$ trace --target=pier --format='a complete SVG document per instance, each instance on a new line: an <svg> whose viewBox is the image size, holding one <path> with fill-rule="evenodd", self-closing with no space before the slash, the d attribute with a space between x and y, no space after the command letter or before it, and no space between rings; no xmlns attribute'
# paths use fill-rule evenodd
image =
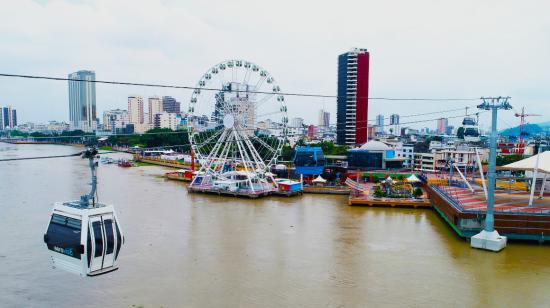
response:
<svg viewBox="0 0 550 308"><path fill-rule="evenodd" d="M528 240L535 240L541 242L550 240L550 201L544 200L535 200L533 206L528 206L529 194L523 191L507 191L497 190L495 193L494 226L499 233L511 239ZM461 237L470 238L484 229L485 214L487 203L481 188L476 188L474 193L465 188L447 186L427 185L426 187L433 207L450 227Z"/></svg>

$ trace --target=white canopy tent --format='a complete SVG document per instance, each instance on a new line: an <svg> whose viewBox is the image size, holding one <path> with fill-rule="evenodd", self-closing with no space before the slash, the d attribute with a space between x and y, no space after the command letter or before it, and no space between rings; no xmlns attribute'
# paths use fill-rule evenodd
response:
<svg viewBox="0 0 550 308"><path fill-rule="evenodd" d="M414 183L421 182L421 181L415 174L411 174L407 179L408 182Z"/></svg>
<svg viewBox="0 0 550 308"><path fill-rule="evenodd" d="M319 176L314 179L313 178L313 183L325 183L328 181L326 180L319 175Z"/></svg>
<svg viewBox="0 0 550 308"><path fill-rule="evenodd" d="M546 151L522 160L503 166L503 168L512 170L516 170L533 171L533 178L531 186L531 190L529 202L529 206L532 206L535 189L536 180L539 172L544 173L543 180L540 191L539 200L543 197L547 176L550 172L550 151Z"/></svg>

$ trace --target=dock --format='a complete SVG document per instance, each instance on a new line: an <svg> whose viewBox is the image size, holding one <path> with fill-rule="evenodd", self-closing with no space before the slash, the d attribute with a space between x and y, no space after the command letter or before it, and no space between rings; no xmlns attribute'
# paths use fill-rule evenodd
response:
<svg viewBox="0 0 550 308"><path fill-rule="evenodd" d="M324 194L343 195L349 195L350 191L349 187L345 186L303 186L303 193L316 194Z"/></svg>
<svg viewBox="0 0 550 308"><path fill-rule="evenodd" d="M187 186L188 192L193 193L201 193L217 195L223 195L235 197L239 197L255 199L256 198L268 196L272 194L272 191L254 191L256 192L248 191L234 191L219 189L212 187L201 187Z"/></svg>
<svg viewBox="0 0 550 308"><path fill-rule="evenodd" d="M186 163L174 160L164 160L159 158L153 157L146 157L136 154L134 154L133 160L137 162L147 163L149 164L162 166L166 167L177 168L191 168L191 164L190 163Z"/></svg>
<svg viewBox="0 0 550 308"><path fill-rule="evenodd" d="M374 207L393 207L416 208L430 208L432 207L431 203L429 199L414 199L382 198L374 198L361 197L357 198L350 198L347 205L364 205Z"/></svg>
<svg viewBox="0 0 550 308"><path fill-rule="evenodd" d="M510 239L531 240L542 242L550 240L550 200L536 199L532 206L528 207L529 194L524 191L497 190L495 194L494 221L494 227L500 234ZM442 218L460 237L469 238L481 231L484 227L485 214L487 203L482 189L476 186L473 192L465 188L450 186L427 185L426 189L429 194L432 206Z"/></svg>

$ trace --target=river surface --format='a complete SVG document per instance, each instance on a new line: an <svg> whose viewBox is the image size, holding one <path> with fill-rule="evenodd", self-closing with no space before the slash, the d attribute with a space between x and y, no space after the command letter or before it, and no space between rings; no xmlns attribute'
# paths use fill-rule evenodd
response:
<svg viewBox="0 0 550 308"><path fill-rule="evenodd" d="M99 165L99 201L114 204L126 238L119 260L119 270L105 275L84 278L52 267L43 239L53 202L76 199L90 188L87 161L78 157L0 162L0 307L228 307L476 307L550 307L550 245L515 242L499 253L470 249L468 242L457 237L432 210L349 207L345 196L307 195L292 198L278 197L253 200L188 193L183 183L164 180L160 175L167 170L156 166L120 168L115 165ZM12 145L0 143L0 158L70 154L82 149L74 147L49 145ZM114 158L126 154L109 154Z"/></svg>

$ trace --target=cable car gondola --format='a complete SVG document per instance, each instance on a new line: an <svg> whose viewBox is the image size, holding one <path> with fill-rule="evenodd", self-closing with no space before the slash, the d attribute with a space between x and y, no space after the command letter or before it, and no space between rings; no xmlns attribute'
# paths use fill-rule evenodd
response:
<svg viewBox="0 0 550 308"><path fill-rule="evenodd" d="M475 118L466 116L463 120L462 125L464 129L464 140L470 142L476 142L480 141L480 134L478 126L478 123L473 119Z"/></svg>
<svg viewBox="0 0 550 308"><path fill-rule="evenodd" d="M124 237L113 206L96 202L97 198L97 185L96 168L98 164L95 158L98 152L96 148L90 148L83 153L82 158L88 158L92 176L91 190L89 194L81 196L81 200L55 203L51 215L44 239L55 267L85 276L93 276L117 270L117 261L121 248L124 243Z"/></svg>

